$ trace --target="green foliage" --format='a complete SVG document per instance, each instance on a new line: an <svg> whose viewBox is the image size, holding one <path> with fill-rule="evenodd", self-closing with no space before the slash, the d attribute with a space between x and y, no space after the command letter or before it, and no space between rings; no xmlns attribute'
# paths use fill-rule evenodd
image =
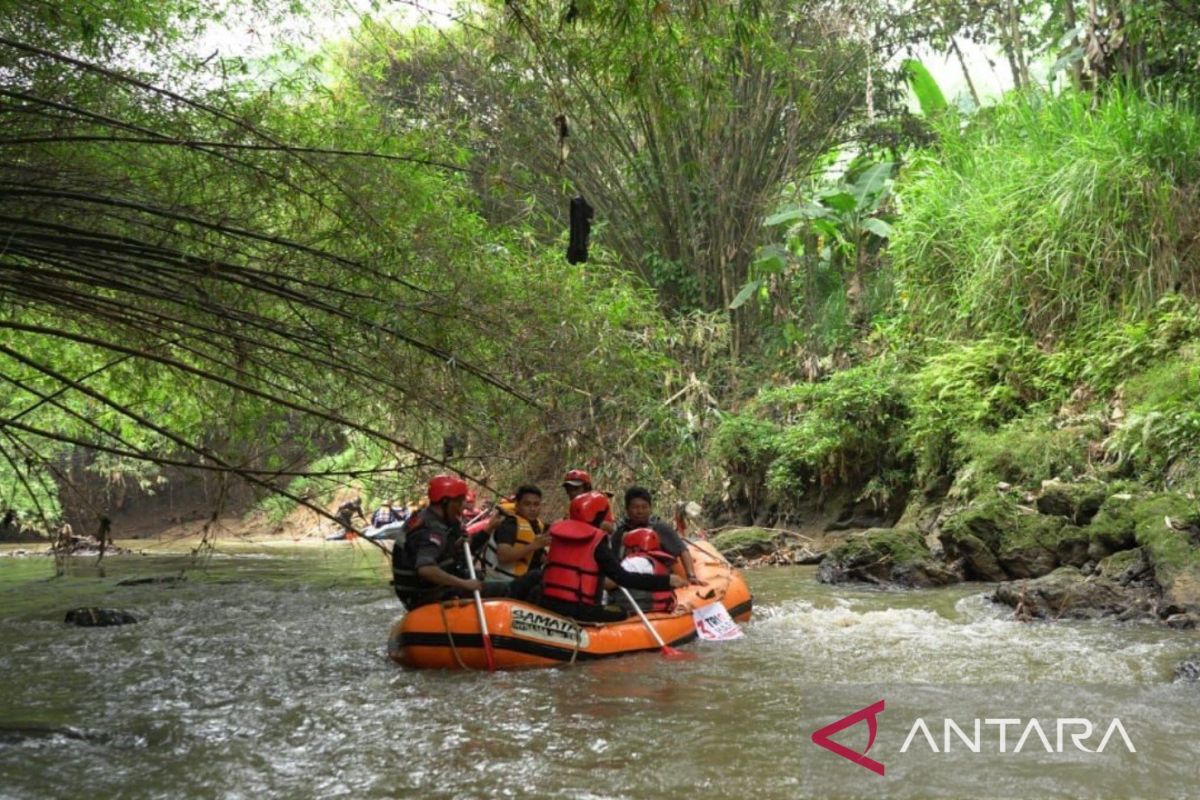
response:
<svg viewBox="0 0 1200 800"><path fill-rule="evenodd" d="M777 440L778 456L768 469L768 487L780 497L801 496L810 486L830 486L839 482L858 486L892 466L897 460L898 434L902 429L905 412L899 374L894 364L879 362L835 373L826 381L788 386L762 392L756 402L768 414L787 423Z"/></svg>
<svg viewBox="0 0 1200 800"><path fill-rule="evenodd" d="M890 245L904 305L924 330L1063 335L1071 326L1095 323L1111 314L1130 315L1151 310L1157 300L1181 282L1192 280L1190 244L1200 225L1191 197L1200 179L1200 164L1190 155L1200 149L1200 117L1182 103L1156 102L1114 89L1093 109L1091 96L1069 92L1055 98L1039 94L1017 95L973 118L964 128L958 119L943 121L939 149L913 163L900 186L905 214L894 230Z"/></svg>
<svg viewBox="0 0 1200 800"><path fill-rule="evenodd" d="M782 241L761 248L750 270L751 279L733 300L732 309L756 297L760 306L774 310L777 317L785 313L799 324L786 322L773 328L778 340L767 345L785 356L797 352L826 352L846 348L861 326L890 301L890 286L880 278L880 253L891 233L891 223L894 218L890 204L895 163L859 156L844 169L808 182L794 193L798 195L764 220L764 227L780 230ZM834 162L840 153L834 152L827 157Z"/></svg>
<svg viewBox="0 0 1200 800"><path fill-rule="evenodd" d="M1026 413L1029 407L1050 397L1059 387L1045 377L1044 355L1026 339L988 339L958 344L929 360L911 376L907 387L911 416L907 444L915 459L918 480L924 481L957 468L963 461L960 444L969 433L995 431L1006 422Z"/></svg>
<svg viewBox="0 0 1200 800"><path fill-rule="evenodd" d="M1059 427L1047 416L1033 416L1016 419L995 430L969 430L960 437L960 458L964 466L957 472L955 488L958 493L972 497L994 492L998 482L1006 482L1018 489L1035 489L1045 480L1056 478L1067 480L1084 475L1089 469L1089 445L1102 437L1102 429L1098 421Z"/></svg>
<svg viewBox="0 0 1200 800"><path fill-rule="evenodd" d="M1093 392L1103 395L1111 393L1128 377L1176 353L1181 345L1200 336L1200 310L1195 301L1182 295L1172 293L1164 296L1147 316L1108 318L1096 325L1078 331L1069 344L1049 356L1050 371L1067 384L1084 384Z"/></svg>
<svg viewBox="0 0 1200 800"><path fill-rule="evenodd" d="M1153 483L1164 482L1169 485L1200 474L1200 364L1200 353L1195 346L1188 346L1177 356L1161 363L1130 379L1124 386L1124 397L1128 407L1127 414L1107 442L1108 451Z"/></svg>
<svg viewBox="0 0 1200 800"><path fill-rule="evenodd" d="M764 481L773 499L791 505L813 487L827 487L839 482L868 488L874 499L888 501L905 473L899 467L899 453L905 410L897 365L881 361L836 373L824 382L796 384L763 391L743 413L726 417L714 436L710 454L731 477L735 477L743 487L756 487Z"/></svg>
<svg viewBox="0 0 1200 800"><path fill-rule="evenodd" d="M901 69L911 90L917 99L923 114L927 117L934 117L947 109L948 105L946 99L937 81L921 61L914 59L907 59L902 62Z"/></svg>

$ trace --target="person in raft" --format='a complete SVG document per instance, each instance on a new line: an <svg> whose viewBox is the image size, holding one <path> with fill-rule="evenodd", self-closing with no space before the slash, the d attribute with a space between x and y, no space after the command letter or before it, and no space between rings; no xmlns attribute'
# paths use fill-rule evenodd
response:
<svg viewBox="0 0 1200 800"><path fill-rule="evenodd" d="M443 474L433 478L428 485L428 506L408 519L404 528L404 546L393 547L393 584L398 597L408 610L458 597L467 597L477 590L485 597L525 596L536 583L536 574L517 582L478 581L470 579L463 544L465 534L461 522L461 514L468 490L466 482L456 476Z"/></svg>
<svg viewBox="0 0 1200 800"><path fill-rule="evenodd" d="M393 523L402 521L401 517L396 509L394 500L385 500L381 506L372 514L371 525L376 528L380 528Z"/></svg>
<svg viewBox="0 0 1200 800"><path fill-rule="evenodd" d="M517 488L512 501L504 500L497 505L498 514L488 528L495 530L487 538L483 553L488 578L500 582L510 582L542 566L546 549L550 543L550 537L545 531L545 525L539 518L543 496L540 488L530 485L524 485Z"/></svg>
<svg viewBox="0 0 1200 800"><path fill-rule="evenodd" d="M621 567L627 571L640 574L669 575L673 570L675 557L661 548L657 534L649 528L639 528L625 534L623 538L624 557L621 562ZM649 591L643 590L631 590L630 595L643 612L670 612L675 608L676 599L672 590ZM618 601L621 606L633 611L622 592L618 597Z"/></svg>
<svg viewBox="0 0 1200 800"><path fill-rule="evenodd" d="M687 585L687 581L677 575L640 574L624 570L609 545L607 533L600 526L610 511L609 501L602 493L593 491L578 495L571 502L569 519L556 522L549 528L551 543L541 578L541 595L539 604L552 612L587 622L607 622L624 620L628 615L627 611L615 606L607 607L602 604L605 577L626 588L660 592Z"/></svg>
<svg viewBox="0 0 1200 800"><path fill-rule="evenodd" d="M649 528L656 534L661 550L680 560L690 583L697 585L705 585L696 576L693 560L685 544L673 526L652 515L652 494L646 489L639 486L632 486L627 489L624 496L625 516L609 536L610 545L618 557L623 556L624 547L622 543L626 534L636 529Z"/></svg>
<svg viewBox="0 0 1200 800"><path fill-rule="evenodd" d="M592 479L589 473L580 469L572 469L565 474L562 485L567 495L569 503L582 494L594 491L592 484ZM615 520L610 510L601 526L608 532L611 533L615 524ZM607 497L611 497L611 493L604 493Z"/></svg>

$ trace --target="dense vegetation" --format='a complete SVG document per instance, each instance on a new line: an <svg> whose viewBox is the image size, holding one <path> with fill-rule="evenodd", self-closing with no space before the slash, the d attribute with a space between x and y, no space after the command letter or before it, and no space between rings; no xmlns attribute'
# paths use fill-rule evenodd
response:
<svg viewBox="0 0 1200 800"><path fill-rule="evenodd" d="M928 502L988 500L1000 484L1034 492L1048 479L1122 481L1155 493L1200 491L1200 360L1197 67L1200 16L1188 2L919 2L910 7L860 0L643 3L624 0L483 3L443 27L401 27L382 14L358 18L348 38L259 58L193 56L185 45L215 21L299 19L291 3L88 3L73 8L0 2L0 332L0 502L47 528L62 513L93 520L107 502L75 491L85 472L153 488L162 468L196 468L252 482L280 513L300 501L324 507L333 488L352 482L372 496L408 490L432 470L451 467L502 489L519 477L550 478L568 462L585 462L610 482L637 478L750 522L796 518L817 502L847 497L891 520ZM1016 88L1006 96L946 98L925 66L903 56L929 45L959 56L968 41L1002 54ZM588 264L564 262L568 200L580 193L598 209Z"/></svg>

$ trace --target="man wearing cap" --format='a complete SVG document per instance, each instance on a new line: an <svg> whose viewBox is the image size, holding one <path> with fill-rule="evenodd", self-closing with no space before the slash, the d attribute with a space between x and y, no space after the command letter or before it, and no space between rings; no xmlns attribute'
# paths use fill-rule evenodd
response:
<svg viewBox="0 0 1200 800"><path fill-rule="evenodd" d="M569 504L579 496L593 491L592 480L589 473L580 469L572 469L565 474L562 485L567 495ZM615 520L610 509L600 527L610 533L613 531ZM611 498L611 493L604 493L607 497Z"/></svg>

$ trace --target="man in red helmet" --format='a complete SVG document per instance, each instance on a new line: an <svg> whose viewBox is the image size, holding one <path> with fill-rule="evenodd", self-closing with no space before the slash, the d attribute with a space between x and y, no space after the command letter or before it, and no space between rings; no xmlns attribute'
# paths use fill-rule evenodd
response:
<svg viewBox="0 0 1200 800"><path fill-rule="evenodd" d="M468 491L466 482L457 476L444 474L433 477L428 486L428 506L408 519L393 549L393 581L396 594L408 610L454 597L468 596L478 589L485 596L504 596L507 592L506 584L488 583L470 579L463 546L465 533L461 524L461 515Z"/></svg>
<svg viewBox="0 0 1200 800"><path fill-rule="evenodd" d="M608 498L602 493L593 491L579 494L572 500L569 519L557 522L550 527L551 545L541 577L542 589L540 604L552 612L584 621L606 622L624 620L628 614L623 608L602 606L605 577L626 588L660 592L687 585L685 580L676 575L639 574L624 570L609 545L606 531L599 527L611 512Z"/></svg>
<svg viewBox="0 0 1200 800"><path fill-rule="evenodd" d="M593 491L592 479L589 473L580 469L572 469L565 474L562 485L570 501L585 493ZM611 508L600 527L611 533L615 522ZM605 493L608 498L612 494Z"/></svg>
<svg viewBox="0 0 1200 800"><path fill-rule="evenodd" d="M590 474L583 470L579 469L571 469L564 475L562 486L568 497L568 501L573 501L576 497L586 492L592 491L592 480Z"/></svg>
<svg viewBox="0 0 1200 800"><path fill-rule="evenodd" d="M627 571L643 574L665 575L671 573L675 562L675 556L661 548L659 536L651 528L638 528L624 534L622 541L624 557L621 561L621 567ZM669 590L663 590L650 592L642 590L631 590L630 595L642 610L648 612L668 612L674 609L676 604L673 592ZM628 605L628 601L622 596L618 601L623 607Z"/></svg>

